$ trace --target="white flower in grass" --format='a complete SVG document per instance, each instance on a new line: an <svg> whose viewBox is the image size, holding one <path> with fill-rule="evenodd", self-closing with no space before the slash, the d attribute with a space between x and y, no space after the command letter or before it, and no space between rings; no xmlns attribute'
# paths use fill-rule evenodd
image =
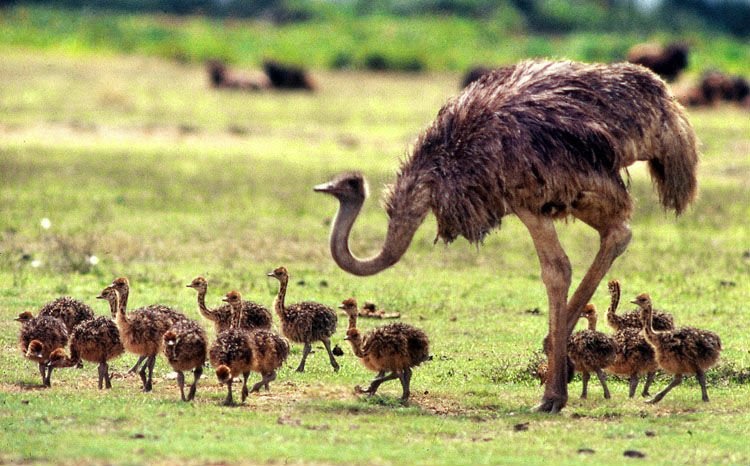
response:
<svg viewBox="0 0 750 466"><path fill-rule="evenodd" d="M42 262L40 260L36 259L34 260L32 260L30 264L32 266L30 267L36 268L40 267L42 264Z"/></svg>
<svg viewBox="0 0 750 466"><path fill-rule="evenodd" d="M52 224L49 218L45 217L41 219L40 224L43 229L48 230L51 226Z"/></svg>
<svg viewBox="0 0 750 466"><path fill-rule="evenodd" d="M99 263L99 259L97 256L93 255L91 255L87 259L90 264L95 266L96 265Z"/></svg>

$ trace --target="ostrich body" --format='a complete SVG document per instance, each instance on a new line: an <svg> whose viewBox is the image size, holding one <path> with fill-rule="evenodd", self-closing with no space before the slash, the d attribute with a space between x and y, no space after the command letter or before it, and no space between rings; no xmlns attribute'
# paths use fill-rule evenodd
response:
<svg viewBox="0 0 750 466"><path fill-rule="evenodd" d="M54 367L48 366L50 356L56 349L65 347L68 342L68 332L62 320L48 315L35 317L29 312L23 312L15 320L21 323L18 341L20 349L27 359L38 363L42 384L46 387L51 387L51 374Z"/></svg>
<svg viewBox="0 0 750 466"><path fill-rule="evenodd" d="M328 353L330 362L335 372L339 370L339 365L336 361L330 346L330 337L336 332L337 318L335 311L331 308L319 303L308 301L287 305L285 303L285 298L289 277L286 268L279 267L267 275L276 278L280 283L279 291L274 302L274 309L280 319L282 334L291 341L304 344L302 359L296 371L303 372L305 367L306 359L312 348L312 341L322 341Z"/></svg>
<svg viewBox="0 0 750 466"><path fill-rule="evenodd" d="M657 403L673 388L681 383L684 375L695 375L701 387L703 401L708 403L709 399L707 392L705 377L705 371L717 363L722 348L720 338L715 332L689 327L683 327L668 331L655 331L652 324L652 303L649 294L642 293L632 302L641 308L641 314L644 325L643 332L645 339L654 349L658 365L667 372L674 374L674 379L666 388L654 396L650 403Z"/></svg>
<svg viewBox="0 0 750 466"><path fill-rule="evenodd" d="M608 287L611 298L611 303L607 313L607 321L610 327L616 331L619 331L627 328L641 330L643 326L639 309L619 315L616 312L619 303L621 290L618 280L613 280L608 283ZM654 310L652 319L654 329L659 331L664 330L670 330L674 329L674 320L672 315L658 310Z"/></svg>
<svg viewBox="0 0 750 466"><path fill-rule="evenodd" d="M111 318L100 316L83 322L76 326L69 339L70 357L67 357L63 349L59 348L51 354L49 363L50 367L69 367L77 365L82 359L94 363L98 363L98 388L102 390L103 386L108 389L112 388L108 361L118 357L125 351L121 340L119 331L116 324Z"/></svg>
<svg viewBox="0 0 750 466"><path fill-rule="evenodd" d="M232 308L229 304L225 303L220 307L211 309L206 306L205 301L208 284L206 279L202 277L196 277L187 287L194 288L198 293L198 303L200 313L206 318L214 322L216 334L228 329L231 325L232 319ZM272 324L272 316L270 310L260 304L250 301L242 301L243 318L240 324L240 328L247 329L270 329Z"/></svg>
<svg viewBox="0 0 750 466"><path fill-rule="evenodd" d="M63 321L69 334L72 334L74 327L80 323L94 318L94 313L91 307L84 303L71 297L65 296L54 299L46 304L38 311L38 316L51 316L59 319Z"/></svg>
<svg viewBox="0 0 750 466"><path fill-rule="evenodd" d="M152 390L152 376L156 358L162 346L164 333L176 322L168 314L160 312L155 308L141 308L128 312L122 304L122 298L115 285L110 285L103 290L97 299L106 299L109 303L112 313L115 317L115 321L119 329L124 348L129 352L139 355L139 363L145 359L145 363L138 372L142 381L142 391L147 392Z"/></svg>
<svg viewBox="0 0 750 466"><path fill-rule="evenodd" d="M196 321L185 319L174 324L163 336L163 352L169 363L176 373L182 401L191 401L195 395L198 381L202 374L207 354L207 337L203 328ZM184 389L185 382L184 371L193 371L194 378L186 397Z"/></svg>
<svg viewBox="0 0 750 466"><path fill-rule="evenodd" d="M402 323L393 323L378 327L363 336L356 327L357 319L357 306L356 301L350 298L342 302L339 307L345 311L349 317L349 325L346 338L350 343L354 353L362 362L367 369L379 373L367 389L363 391L371 396L375 394L378 388L383 382L397 378L401 381L403 391L401 399L405 403L410 395L410 383L413 367L417 366L429 358L429 339L423 331L410 325Z"/></svg>
<svg viewBox="0 0 750 466"><path fill-rule="evenodd" d="M656 75L640 66L628 64L596 65L531 60L490 72L447 103L418 140L411 156L403 162L395 182L386 194L385 205L389 220L385 242L380 252L368 259L355 258L348 246L349 234L367 194L361 173L345 174L314 189L335 196L340 204L330 235L331 254L339 267L358 276L372 275L398 262L410 244L413 235L430 211L437 217L438 237L449 243L460 235L477 244L499 224L504 215L515 214L529 231L540 261L541 277L547 289L551 346L550 371L539 411L557 412L567 403L566 345L581 311L616 258L626 249L631 237L628 223L634 206L620 172L637 161L646 161L663 206L680 214L695 197L697 186L695 175L698 158L694 133L681 107ZM600 237L599 252L572 296L568 297L572 272L570 262L557 237L554 220L575 217L595 229Z"/></svg>
<svg viewBox="0 0 750 466"><path fill-rule="evenodd" d="M610 393L606 383L606 376L603 371L605 367L609 366L614 362L616 354L616 343L610 336L596 330L597 318L596 311L593 305L588 304L582 313L581 318L585 318L588 322L588 328L572 334L568 346L568 354L574 365L576 371L581 372L583 384L581 398L587 398L587 388L591 372L596 374L603 388L605 400L610 398Z"/></svg>
<svg viewBox="0 0 750 466"><path fill-rule="evenodd" d="M170 324L186 318L182 313L164 305L156 304L136 309L136 311L147 309L159 314L159 320L168 320ZM130 287L129 286L129 280L125 277L119 277L113 281L111 285L117 290L120 298L120 307L124 314L127 307ZM129 369L128 373L134 373L139 370L140 364L147 359L147 356L141 354L134 366ZM113 311L113 318L116 317ZM151 361L152 365L155 360Z"/></svg>
<svg viewBox="0 0 750 466"><path fill-rule="evenodd" d="M614 280L608 283L611 299L607 314L608 324L617 331L612 337L616 344L616 354L615 361L605 369L614 374L629 377L629 397L633 398L639 381L639 377L645 374L646 380L643 387L642 396L648 396L650 386L654 379L655 373L658 367L653 349L645 339L641 332L642 328L642 322L638 311L617 315L616 311L620 301L620 285L618 281ZM673 319L671 315L659 312L654 314L654 327L657 327L657 315L659 316L658 324L661 329L673 329ZM632 318L637 317L637 322Z"/></svg>

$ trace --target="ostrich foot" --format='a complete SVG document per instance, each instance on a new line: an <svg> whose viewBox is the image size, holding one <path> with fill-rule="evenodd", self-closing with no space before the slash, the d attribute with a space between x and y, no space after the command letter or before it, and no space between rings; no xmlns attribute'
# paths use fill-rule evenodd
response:
<svg viewBox="0 0 750 466"><path fill-rule="evenodd" d="M567 399L561 398L543 398L541 403L534 408L535 412L555 414L559 413L566 404Z"/></svg>

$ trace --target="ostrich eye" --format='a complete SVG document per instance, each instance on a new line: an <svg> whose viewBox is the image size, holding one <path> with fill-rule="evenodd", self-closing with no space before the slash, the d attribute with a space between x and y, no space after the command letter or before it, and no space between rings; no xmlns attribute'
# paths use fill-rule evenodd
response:
<svg viewBox="0 0 750 466"><path fill-rule="evenodd" d="M355 190L358 190L360 185L359 180L355 179L349 179L348 182L349 187Z"/></svg>

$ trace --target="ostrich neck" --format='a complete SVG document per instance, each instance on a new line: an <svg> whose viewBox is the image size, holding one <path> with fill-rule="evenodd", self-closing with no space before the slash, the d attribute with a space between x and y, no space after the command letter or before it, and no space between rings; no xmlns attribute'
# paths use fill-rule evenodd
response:
<svg viewBox="0 0 750 466"><path fill-rule="evenodd" d="M357 322L357 315L355 314L353 315L349 315L348 320L348 329L351 329L356 328Z"/></svg>
<svg viewBox="0 0 750 466"><path fill-rule="evenodd" d="M277 296L274 301L274 309L277 314L282 321L285 320L285 296L287 288L288 282L288 277L280 280L279 290Z"/></svg>
<svg viewBox="0 0 750 466"><path fill-rule="evenodd" d="M129 289L125 288L122 293L118 293L119 299L119 308L123 314L124 315L125 315L127 304L128 303Z"/></svg>
<svg viewBox="0 0 750 466"><path fill-rule="evenodd" d="M208 309L205 303L205 297L208 290L199 288L197 297L199 309L202 315L207 318L212 319L212 313L210 309Z"/></svg>
<svg viewBox="0 0 750 466"><path fill-rule="evenodd" d="M121 328L125 328L129 326L129 322L126 315L126 307L123 303L123 300L118 293L115 298L110 302L111 307L116 311L116 322Z"/></svg>
<svg viewBox="0 0 750 466"><path fill-rule="evenodd" d="M649 304L643 308L644 322L644 330L645 336L648 341L652 341L656 338L656 333L653 328L652 322L653 312L652 306Z"/></svg>
<svg viewBox="0 0 750 466"><path fill-rule="evenodd" d="M354 223L361 209L364 199L352 201L348 200L342 200L331 230L330 245L333 258L338 265L344 270L355 275L362 276L373 275L397 263L408 247L415 232L425 217L427 209L412 216L406 216L392 217L389 222L388 231L384 244L379 253L369 259L361 259L354 256L349 247L349 237Z"/></svg>
<svg viewBox="0 0 750 466"><path fill-rule="evenodd" d="M239 304L231 306L232 310L232 322L230 326L231 327L240 329L243 319L243 307L241 302Z"/></svg>
<svg viewBox="0 0 750 466"><path fill-rule="evenodd" d="M363 358L364 354L362 350L362 342L361 337L356 337L358 338L350 339L348 340L350 344L355 355L359 358Z"/></svg>
<svg viewBox="0 0 750 466"><path fill-rule="evenodd" d="M596 331L597 321L597 319L595 318L588 318L588 329L592 331Z"/></svg>

